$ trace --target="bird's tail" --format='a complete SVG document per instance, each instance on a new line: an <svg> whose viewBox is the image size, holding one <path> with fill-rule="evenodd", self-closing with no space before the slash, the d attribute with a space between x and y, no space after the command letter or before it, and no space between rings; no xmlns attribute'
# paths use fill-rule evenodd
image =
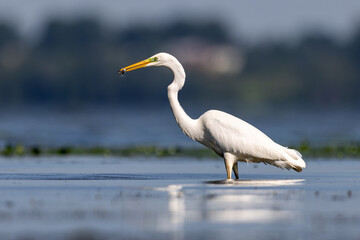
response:
<svg viewBox="0 0 360 240"><path fill-rule="evenodd" d="M275 161L270 164L272 164L283 169L288 169L288 170L292 169L298 172L300 172L304 169L302 168L306 168L306 164L304 160L302 159L302 155L297 151L293 149L290 149L286 147L283 147L281 146L283 150L283 158L280 160Z"/></svg>
<svg viewBox="0 0 360 240"><path fill-rule="evenodd" d="M287 160L290 164L293 170L298 171L296 172L301 172L303 168L306 168L306 164L302 157L301 153L296 150L292 149L291 149L284 147L285 152L292 158Z"/></svg>

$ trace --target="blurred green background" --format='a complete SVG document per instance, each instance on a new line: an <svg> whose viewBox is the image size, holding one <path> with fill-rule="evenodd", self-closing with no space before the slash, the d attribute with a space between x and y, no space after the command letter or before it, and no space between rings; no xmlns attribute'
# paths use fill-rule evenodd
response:
<svg viewBox="0 0 360 240"><path fill-rule="evenodd" d="M173 118L169 108L166 88L172 81L172 72L165 68L148 68L129 73L123 78L117 73L118 69L151 56L159 52L167 52L176 56L183 65L187 75L186 83L179 95L180 102L191 117L196 118L208 109L219 109L230 113L252 124L276 141L284 145L297 147L301 152L319 156L318 152L330 153L334 156L359 156L360 123L360 1L354 0L337 1L333 0L295 1L282 0L234 1L197 1L189 0L177 1L155 0L151 1L79 0L51 1L47 0L17 1L0 1L0 149L6 156L14 152L40 152L45 147L60 147L59 152L71 152L72 147L94 147L98 149L135 147L135 151L143 151L157 152L163 147L199 146L182 134ZM313 149L319 146L325 148L321 150Z"/></svg>
<svg viewBox="0 0 360 240"><path fill-rule="evenodd" d="M36 9L36 4L41 5L45 1L34 1L35 6L29 8L11 3L7 13L0 20L0 105L14 106L52 104L67 107L80 107L84 105L155 104L167 104L166 87L171 82L172 74L166 70L152 69L140 70L125 78L121 78L117 74L117 69L163 51L173 54L182 62L187 73L187 81L184 89L181 93L181 101L218 107L222 103L253 108L291 108L295 107L308 108L358 108L360 101L360 24L356 24L356 17L352 23L352 29L346 38L341 38L341 33L328 31L314 25L306 28L300 24L298 29L288 33L276 35L278 29L275 20L273 34L259 30L258 37L249 38L241 29L251 28L251 21L245 21L245 25L231 23L222 17L232 13L220 8L216 16L204 13L199 18L196 14L196 5L192 15L173 10L172 2L153 1L154 8L148 8L148 14L157 14L156 5L162 6L162 11L168 14L163 18L152 20L157 16L143 16L146 9L139 12L130 12L135 3L124 2L120 4L113 1L96 2L90 1L89 6L104 6L100 9L110 9L112 4L119 9L113 11L129 20L122 24L118 23L104 21L100 13L95 14L85 7L78 11L67 0L62 4L54 1L50 10L43 6L43 11ZM22 23L27 20L25 11L33 11L34 16L43 16L36 27L26 29ZM246 3L229 2L224 4L231 8L247 9ZM265 16L257 15L255 23L280 18L282 16ZM251 8L254 15L261 14L264 2L260 0L257 11ZM304 3L301 11L309 11L313 6L309 3ZM273 5L281 9L283 1L274 1ZM184 1L184 11L191 6L191 2ZM57 14L50 12L58 5L61 10ZM288 4L284 10L294 10ZM335 7L330 2L328 11ZM172 11L177 13L172 17L168 16ZM323 11L327 11L327 5L323 4ZM287 22L286 15L281 21ZM328 25L333 22L328 18ZM7 9L2 8L3 14Z"/></svg>

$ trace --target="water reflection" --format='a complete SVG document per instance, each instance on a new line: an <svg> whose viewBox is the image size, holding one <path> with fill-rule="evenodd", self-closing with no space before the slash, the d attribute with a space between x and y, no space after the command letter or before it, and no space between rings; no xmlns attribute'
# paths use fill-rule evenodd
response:
<svg viewBox="0 0 360 240"><path fill-rule="evenodd" d="M183 232L183 228L185 220L186 215L185 217L186 212L185 207L185 203L183 191L182 192L183 186L181 185L169 185L169 186L162 188L156 188L157 191L164 191L168 193L168 203L167 208L169 215L169 217L163 220L159 227L162 231L169 232L167 231L174 232L179 232L177 233ZM183 239L183 237L177 236L177 239Z"/></svg>
<svg viewBox="0 0 360 240"><path fill-rule="evenodd" d="M297 209L301 209L302 202L301 200L302 191L295 190L291 188L285 189L280 186L288 186L304 184L305 179L277 179L273 180L250 180L222 181L211 181L204 184L192 185L169 185L167 188L157 189L168 192L168 203L169 221L162 227L176 231L183 229L185 224L191 224L191 226L205 222L212 223L226 223L239 224L262 223L283 223L290 220L294 220L299 213ZM291 203L288 202L291 198Z"/></svg>
<svg viewBox="0 0 360 240"><path fill-rule="evenodd" d="M290 211L275 211L267 209L253 209L237 210L233 209L231 210L223 210L211 211L208 215L207 221L211 222L232 223L265 223L273 221L277 221L281 220L282 221L290 219L292 217Z"/></svg>
<svg viewBox="0 0 360 240"><path fill-rule="evenodd" d="M225 185L223 184L230 185L237 185L245 187L248 186L261 186L265 187L270 186L283 186L296 185L300 185L304 184L305 179L257 179L251 180L253 179L248 179L244 180L240 179L241 180L220 180L208 181L205 183L210 184L216 184Z"/></svg>
<svg viewBox="0 0 360 240"><path fill-rule="evenodd" d="M177 226L181 226L184 224L185 214L185 201L183 196L183 192L181 191L181 187L177 185L170 185L170 191L168 191L169 195L169 200L168 207L170 215L170 221L173 225Z"/></svg>

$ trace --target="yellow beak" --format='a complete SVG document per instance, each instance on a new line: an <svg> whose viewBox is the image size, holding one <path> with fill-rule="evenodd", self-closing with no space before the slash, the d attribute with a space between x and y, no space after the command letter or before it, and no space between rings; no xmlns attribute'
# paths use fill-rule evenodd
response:
<svg viewBox="0 0 360 240"><path fill-rule="evenodd" d="M141 68L146 67L147 64L150 63L150 59L145 59L147 60L144 60L134 64L128 66L120 69L118 72L118 73L123 74L126 72L135 70Z"/></svg>

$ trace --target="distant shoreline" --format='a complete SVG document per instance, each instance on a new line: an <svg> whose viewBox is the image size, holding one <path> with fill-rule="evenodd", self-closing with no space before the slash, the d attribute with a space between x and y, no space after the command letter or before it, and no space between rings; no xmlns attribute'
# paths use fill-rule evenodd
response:
<svg viewBox="0 0 360 240"><path fill-rule="evenodd" d="M199 147L183 147L175 146L169 147L146 145L141 145L122 147L105 147L101 146L93 147L64 146L60 147L40 147L38 146L28 147L21 145L7 145L0 150L0 156L8 157L15 156L39 156L48 155L52 156L57 155L95 155L128 157L143 156L170 157L180 157L207 158L217 158L217 155L207 148ZM351 143L335 145L312 146L307 143L303 143L298 146L290 146L290 148L296 149L302 153L305 159L309 157L314 158L333 158L337 159L348 158L360 159L360 143Z"/></svg>

